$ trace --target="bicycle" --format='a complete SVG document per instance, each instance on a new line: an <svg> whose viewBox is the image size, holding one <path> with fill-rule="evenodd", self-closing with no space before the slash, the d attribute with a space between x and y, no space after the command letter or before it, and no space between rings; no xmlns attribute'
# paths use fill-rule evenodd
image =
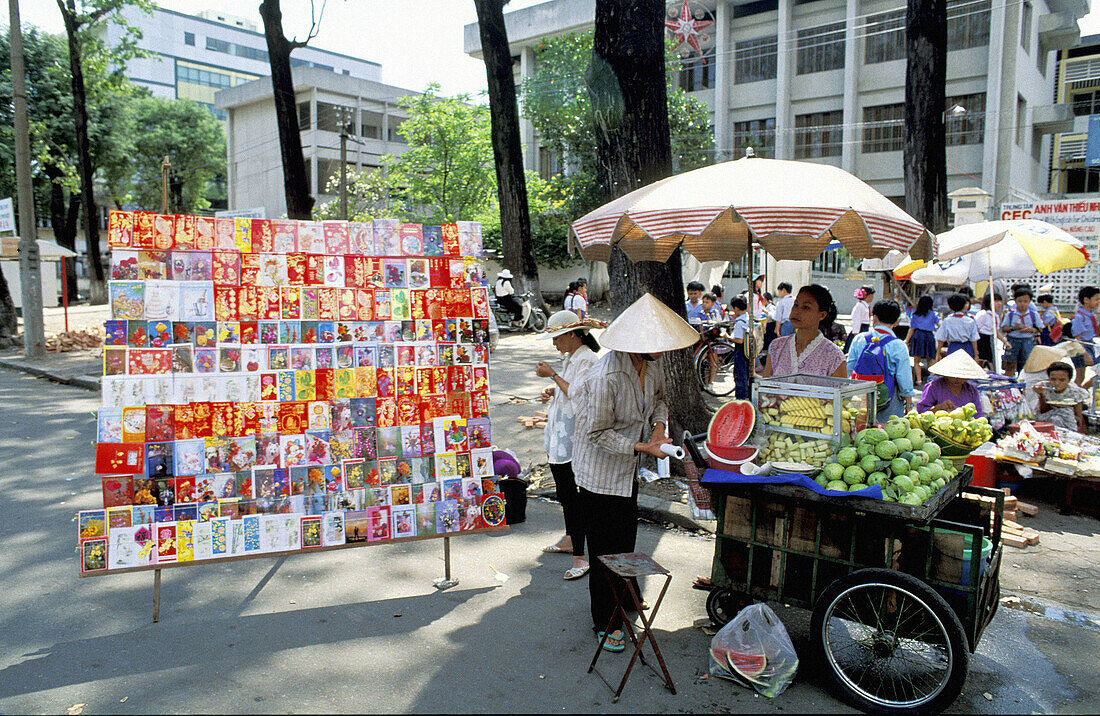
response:
<svg viewBox="0 0 1100 716"><path fill-rule="evenodd" d="M717 322L700 325L700 340L693 352L693 366L702 391L716 397L724 397L733 393L736 388L734 365L734 353L742 348L723 337L722 330L729 327L729 322Z"/></svg>

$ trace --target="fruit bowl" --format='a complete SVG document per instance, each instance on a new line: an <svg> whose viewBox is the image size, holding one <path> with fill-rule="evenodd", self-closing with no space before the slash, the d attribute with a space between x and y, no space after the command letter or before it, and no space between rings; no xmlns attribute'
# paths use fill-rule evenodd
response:
<svg viewBox="0 0 1100 716"><path fill-rule="evenodd" d="M757 456L760 448L750 445L732 446L718 445L706 441L703 446L707 456L716 462L736 466L751 461Z"/></svg>
<svg viewBox="0 0 1100 716"><path fill-rule="evenodd" d="M771 466L773 474L801 474L811 478L817 475L822 470L806 463L790 462L782 462L772 462Z"/></svg>
<svg viewBox="0 0 1100 716"><path fill-rule="evenodd" d="M964 457L969 455L979 445L969 446L965 445L950 438L938 431L933 427L928 430L926 434L936 442L941 447L941 454L947 457Z"/></svg>

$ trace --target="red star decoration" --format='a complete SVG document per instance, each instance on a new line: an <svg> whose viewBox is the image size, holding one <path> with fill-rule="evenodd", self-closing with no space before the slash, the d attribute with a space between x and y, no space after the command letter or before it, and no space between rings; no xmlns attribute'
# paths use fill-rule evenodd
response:
<svg viewBox="0 0 1100 716"><path fill-rule="evenodd" d="M677 42L673 49L685 43L702 57L702 52L699 42L699 31L707 28L715 23L711 21L701 21L694 18L689 8L688 0L683 0L679 18L665 21L665 26L673 35Z"/></svg>

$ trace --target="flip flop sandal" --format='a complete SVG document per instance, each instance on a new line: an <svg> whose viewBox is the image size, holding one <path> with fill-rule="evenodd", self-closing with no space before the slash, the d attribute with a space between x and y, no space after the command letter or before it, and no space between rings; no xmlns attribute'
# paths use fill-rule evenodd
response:
<svg viewBox="0 0 1100 716"><path fill-rule="evenodd" d="M547 553L563 553L572 552L572 550L568 550L560 548L557 544L553 544L542 548L542 552Z"/></svg>
<svg viewBox="0 0 1100 716"><path fill-rule="evenodd" d="M617 638L608 636L608 641L604 642L602 648L607 651L616 653L624 651L626 647L625 642L616 644L611 643L611 639L622 642L625 638L621 635ZM605 634L604 632L597 632L597 641L603 641Z"/></svg>
<svg viewBox="0 0 1100 716"><path fill-rule="evenodd" d="M582 567L575 567L571 568L565 572L564 577L565 580L573 580L584 576L590 570L590 565L586 565Z"/></svg>

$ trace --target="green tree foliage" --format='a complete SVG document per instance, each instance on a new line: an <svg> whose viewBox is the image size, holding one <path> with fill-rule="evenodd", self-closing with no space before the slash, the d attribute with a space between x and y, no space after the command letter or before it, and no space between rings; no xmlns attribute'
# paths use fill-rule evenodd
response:
<svg viewBox="0 0 1100 716"><path fill-rule="evenodd" d="M205 108L194 101L157 98L141 93L131 99L126 108L126 134L121 140L128 144L128 171L119 176L113 190L116 197L126 196L134 206L149 210L160 210L162 202L161 185L161 162L166 155L171 163L170 190L171 211L175 213L194 213L211 206L207 196L209 184L216 176L224 174L226 153L224 132L221 123Z"/></svg>
<svg viewBox="0 0 1100 716"><path fill-rule="evenodd" d="M492 202L496 189L490 133L489 110L487 106L472 103L468 94L450 98L438 97L438 84L430 84L424 94L401 98L398 103L409 115L397 131L406 139L409 150L389 162L388 178L396 186L404 189L406 203L412 213L420 218L421 223L434 224L463 220L481 211Z"/></svg>
<svg viewBox="0 0 1100 716"><path fill-rule="evenodd" d="M595 120L584 80L585 71L591 61L593 32L583 32L542 39L535 50L536 72L525 80L521 86L522 114L533 124L542 144L563 159L567 169L563 177L551 180L556 195L566 201L565 210L571 221L595 208L599 202L595 179L596 147ZM670 81L668 92L669 115L674 163L677 171L688 171L713 161L713 141L709 127L709 114L705 103L679 88L673 88ZM679 65L679 58L669 51L666 61L671 71Z"/></svg>
<svg viewBox="0 0 1100 716"><path fill-rule="evenodd" d="M349 167L346 178L348 189L348 215L350 221L368 221L385 218L397 218L402 220L414 221L406 209L404 200L398 195L398 191L393 182L382 169L368 169L356 170ZM338 198L317 207L312 216L318 220L335 219L339 217L340 204ZM324 193L339 197L340 181L338 173L331 177L325 187Z"/></svg>

